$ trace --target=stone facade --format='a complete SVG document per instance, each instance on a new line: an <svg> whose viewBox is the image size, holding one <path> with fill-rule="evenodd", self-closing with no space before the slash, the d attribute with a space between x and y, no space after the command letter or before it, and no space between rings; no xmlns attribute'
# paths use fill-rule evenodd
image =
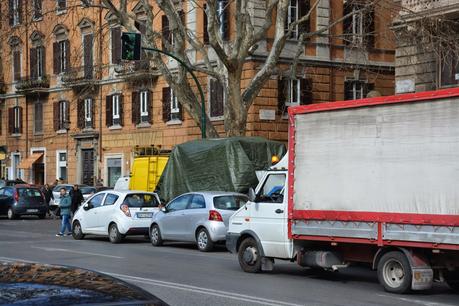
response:
<svg viewBox="0 0 459 306"><path fill-rule="evenodd" d="M49 12L32 20L31 13L24 16L19 24L12 27L4 17L1 30L8 43L1 50L5 91L0 95L1 123L0 145L3 146L2 176L11 178L19 176L33 183L51 182L60 177L70 182L91 183L100 178L107 185L112 185L117 175L128 175L136 147L156 146L167 150L172 149L174 145L200 137L200 129L187 113L182 114L180 120L164 120L164 89L168 85L155 69L143 72L138 68L113 63L112 28L116 26L113 16L97 8L71 7L56 11L54 1L43 1L43 11ZM394 42L389 26L391 22L387 7L381 6L374 9L371 47L347 43L342 22L329 30L330 36L310 39L299 61L297 78L306 81L307 93L301 95L302 101L286 101L284 86L294 86L288 75L275 75L266 83L248 113L247 136L261 136L286 142L288 137L286 111L287 107L296 103L316 103L363 97L372 89L383 95L393 94L394 82ZM342 1L323 0L312 14L309 26L313 32L342 17L345 9ZM271 29L267 38L247 61L243 73L243 87L249 83L269 53ZM31 47L44 46L46 63L43 74L48 84L35 84L27 80L37 71L29 63L38 56L31 56ZM132 109L137 107L135 94L140 90L149 90L150 98L147 121L138 123L139 113ZM56 42L69 40L71 72L55 73L56 69L56 47L65 57L65 43L56 46ZM112 107L111 95L121 95L121 124L107 125L107 109ZM187 26L202 39L203 15L202 9L193 9L187 14ZM284 69L291 63L297 41L289 40L278 65ZM35 153L44 153L30 168L20 169L20 163ZM209 77L197 74L208 101L210 96ZM84 99L91 99L91 120L88 128L83 115L85 108ZM224 136L224 124L220 116L211 120L219 133ZM20 61L20 75L25 82L14 81L14 60ZM132 14L142 14L142 9L136 1L128 1ZM84 65L89 58L93 63L93 74L88 79ZM86 53L83 48L88 34L92 41L92 53ZM59 116L68 114L68 126L59 126ZM264 16L259 6L265 1L255 1L254 14ZM159 30L161 17L152 25ZM8 6L4 4L2 13L8 12ZM14 51L18 51L20 56L16 59ZM59 101L68 101L65 107ZM17 114L21 123L15 122ZM70 4L81 1L66 1Z"/></svg>

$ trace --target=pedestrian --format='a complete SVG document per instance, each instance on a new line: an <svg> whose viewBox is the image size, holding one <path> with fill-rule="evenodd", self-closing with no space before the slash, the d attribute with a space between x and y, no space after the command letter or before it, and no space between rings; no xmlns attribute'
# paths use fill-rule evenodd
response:
<svg viewBox="0 0 459 306"><path fill-rule="evenodd" d="M69 195L68 196L65 188L61 188L60 191L60 207L61 215L62 219L60 232L55 236L61 237L64 236L66 228L69 232L65 235L71 235L70 213L71 203L71 199Z"/></svg>
<svg viewBox="0 0 459 306"><path fill-rule="evenodd" d="M53 190L55 186L56 187L59 183L58 179L56 179L52 185L53 186L51 186Z"/></svg>
<svg viewBox="0 0 459 306"><path fill-rule="evenodd" d="M45 197L46 207L47 205L47 213L49 216L51 215L50 210L50 203L51 199L54 200L53 192L52 191L49 185L50 184L45 184L43 189L42 190L43 193Z"/></svg>
<svg viewBox="0 0 459 306"><path fill-rule="evenodd" d="M71 202L71 208L72 214L73 216L81 204L84 200L83 194L82 193L78 186L78 185L75 184L70 192Z"/></svg>

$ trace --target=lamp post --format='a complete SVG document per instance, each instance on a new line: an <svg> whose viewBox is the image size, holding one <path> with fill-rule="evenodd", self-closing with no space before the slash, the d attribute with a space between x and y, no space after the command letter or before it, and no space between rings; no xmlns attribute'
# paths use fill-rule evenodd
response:
<svg viewBox="0 0 459 306"><path fill-rule="evenodd" d="M203 90L196 76L191 68L185 63L180 59L174 55L170 53L160 49L146 47L142 47L143 50L151 51L160 53L168 56L176 60L181 66L185 68L187 72L191 75L197 86L201 99L201 135L202 139L206 139L206 120L205 103L205 99Z"/></svg>

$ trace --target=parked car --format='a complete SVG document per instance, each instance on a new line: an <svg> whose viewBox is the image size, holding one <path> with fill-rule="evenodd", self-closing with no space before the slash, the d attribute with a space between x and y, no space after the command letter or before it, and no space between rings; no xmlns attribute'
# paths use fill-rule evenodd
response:
<svg viewBox="0 0 459 306"><path fill-rule="evenodd" d="M10 180L2 180L4 179L0 180L0 189L1 187L10 186L14 186L18 184L27 184L26 182L20 179Z"/></svg>
<svg viewBox="0 0 459 306"><path fill-rule="evenodd" d="M88 186L80 186L80 189L83 195L83 198L86 200L92 195L96 193L97 191L96 187Z"/></svg>
<svg viewBox="0 0 459 306"><path fill-rule="evenodd" d="M229 219L232 214L247 202L248 198L243 194L227 192L195 192L182 195L174 199L153 216L150 228L150 240L154 246L160 246L166 240L196 242L199 250L205 252L212 250L215 243L225 241L225 237L227 232Z"/></svg>
<svg viewBox="0 0 459 306"><path fill-rule="evenodd" d="M97 193L89 198L77 211L72 221L72 234L75 240L83 239L86 234L100 235L107 236L112 243L119 243L126 235L148 235L150 225L153 214L159 210L159 199L156 193L137 191L122 191L108 190Z"/></svg>
<svg viewBox="0 0 459 306"><path fill-rule="evenodd" d="M25 184L19 184L14 186L9 186L0 188L0 214L2 215L6 214L9 219L14 219L20 216L27 215L36 215L41 219L45 218L47 210L47 207L44 196L40 189L37 187Z"/></svg>

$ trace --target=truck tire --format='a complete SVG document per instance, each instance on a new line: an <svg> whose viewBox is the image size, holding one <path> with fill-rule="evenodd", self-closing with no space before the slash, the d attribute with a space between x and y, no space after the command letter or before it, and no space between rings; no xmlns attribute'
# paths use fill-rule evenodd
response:
<svg viewBox="0 0 459 306"><path fill-rule="evenodd" d="M377 269L378 279L380 283L384 288L388 292L401 294L407 292L411 289L412 277L411 267L407 258L402 252L398 251L394 251L386 253L382 256L378 263Z"/></svg>
<svg viewBox="0 0 459 306"><path fill-rule="evenodd" d="M196 237L197 244L199 251L204 252L209 252L213 250L214 246L214 242L212 241L208 232L205 228L202 228L197 232Z"/></svg>
<svg viewBox="0 0 459 306"><path fill-rule="evenodd" d="M459 271L450 271L452 272L447 272L445 275L445 280L446 282L449 286L452 289L456 292L459 293Z"/></svg>
<svg viewBox="0 0 459 306"><path fill-rule="evenodd" d="M258 246L257 242L252 238L245 238L242 242L239 248L238 253L238 260L241 267L243 271L250 273L259 273L261 270L262 260Z"/></svg>
<svg viewBox="0 0 459 306"><path fill-rule="evenodd" d="M150 233L150 240L153 246L160 246L163 244L163 240L161 236L161 232L158 225L156 224L151 228Z"/></svg>
<svg viewBox="0 0 459 306"><path fill-rule="evenodd" d="M121 234L120 233L116 224L114 223L112 223L109 227L108 235L109 237L110 242L115 244L119 243L123 240L124 236Z"/></svg>

